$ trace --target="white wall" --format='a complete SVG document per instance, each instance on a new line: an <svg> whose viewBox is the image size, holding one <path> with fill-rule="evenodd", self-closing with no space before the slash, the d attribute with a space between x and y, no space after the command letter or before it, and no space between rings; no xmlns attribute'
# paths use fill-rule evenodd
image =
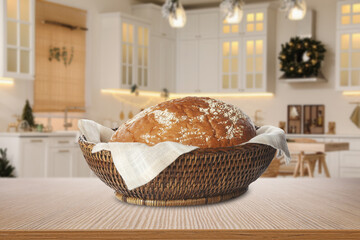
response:
<svg viewBox="0 0 360 240"><path fill-rule="evenodd" d="M316 11L316 38L325 44L327 51L322 71L328 81L327 83L315 83L289 84L276 80L275 96L271 98L222 98L224 101L235 104L252 117L257 109L262 110L261 115L264 119L263 123L277 126L279 121L286 121L286 110L288 104L326 104L325 121L336 121L338 134L360 134L360 129L350 122L349 118L355 106L348 103L352 101L359 101L360 97L346 97L339 92L335 91L335 56L336 20L336 0L307 0L308 7ZM131 1L117 0L51 0L54 2L84 9L88 11L88 27L86 67L87 97L87 117L108 125L119 120L119 115L122 110L127 116L130 110L135 114L142 108L163 101L159 98L130 97L106 95L100 93L100 85L101 77L99 73L99 28L98 13L112 11L130 12ZM10 116L15 113L20 114L26 98L33 99L32 83L16 82L15 86L11 87L0 86L0 131L4 130L9 122L15 120ZM278 13L276 37L277 37L276 52L280 52L280 45L290 39L295 33L295 23L285 19L283 13ZM278 70L276 78L282 74Z"/></svg>

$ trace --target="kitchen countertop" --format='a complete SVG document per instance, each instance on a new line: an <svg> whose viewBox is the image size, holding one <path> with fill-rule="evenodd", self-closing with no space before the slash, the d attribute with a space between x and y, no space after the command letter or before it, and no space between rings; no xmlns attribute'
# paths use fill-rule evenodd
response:
<svg viewBox="0 0 360 240"><path fill-rule="evenodd" d="M232 200L212 205L184 207L149 207L132 205L118 201L115 197L113 191L97 178L59 179L18 179L0 178L0 239L15 239L64 238L71 237L79 239L92 239L100 236L104 239L114 239L119 237L137 239L152 238L167 239L171 238L226 239L242 237L246 239L302 239L306 238L317 239L360 239L360 179L329 179L319 178L315 179L303 178L290 179L284 178L261 178L250 185L248 192L241 196Z"/></svg>
<svg viewBox="0 0 360 240"><path fill-rule="evenodd" d="M78 136L79 132L77 131L57 131L53 132L47 132L49 133L41 132L0 132L0 137L74 137Z"/></svg>
<svg viewBox="0 0 360 240"><path fill-rule="evenodd" d="M291 137L300 138L360 138L360 134L288 134L287 132L286 137L289 138L293 138Z"/></svg>

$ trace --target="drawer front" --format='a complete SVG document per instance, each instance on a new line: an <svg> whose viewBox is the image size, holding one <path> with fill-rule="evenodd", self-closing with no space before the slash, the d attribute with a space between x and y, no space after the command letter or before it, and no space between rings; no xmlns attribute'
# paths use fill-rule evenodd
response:
<svg viewBox="0 0 360 240"><path fill-rule="evenodd" d="M348 152L343 152L341 153L340 166L343 167L359 167L360 169L360 151L346 151Z"/></svg>
<svg viewBox="0 0 360 240"><path fill-rule="evenodd" d="M75 145L76 143L76 138L74 137L57 137L55 138L51 138L50 141L50 147L71 147Z"/></svg>
<svg viewBox="0 0 360 240"><path fill-rule="evenodd" d="M340 177L345 178L360 178L360 168L341 168L340 171Z"/></svg>
<svg viewBox="0 0 360 240"><path fill-rule="evenodd" d="M355 150L360 151L360 139L343 138L342 138L341 141L342 142L349 142L349 150Z"/></svg>

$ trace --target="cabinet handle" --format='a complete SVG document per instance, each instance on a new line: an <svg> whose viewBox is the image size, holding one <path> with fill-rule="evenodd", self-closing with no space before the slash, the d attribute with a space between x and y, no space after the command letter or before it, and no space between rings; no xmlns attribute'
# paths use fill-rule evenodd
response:
<svg viewBox="0 0 360 240"><path fill-rule="evenodd" d="M58 153L69 153L71 151L67 150L59 150Z"/></svg>
<svg viewBox="0 0 360 240"><path fill-rule="evenodd" d="M35 139L31 140L31 143L40 143L44 141L40 139L33 140Z"/></svg>
<svg viewBox="0 0 360 240"><path fill-rule="evenodd" d="M61 141L58 141L59 144L67 144L71 142L67 141L63 141L65 140Z"/></svg>

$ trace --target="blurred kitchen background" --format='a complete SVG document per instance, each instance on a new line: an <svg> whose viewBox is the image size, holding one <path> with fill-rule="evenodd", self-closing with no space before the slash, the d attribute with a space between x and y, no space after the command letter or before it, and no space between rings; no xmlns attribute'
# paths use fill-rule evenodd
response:
<svg viewBox="0 0 360 240"><path fill-rule="evenodd" d="M12 174L19 177L88 177L92 176L76 142L78 137L77 126L78 119L86 118L94 120L108 127L115 128L132 117L143 109L168 99L190 95L214 97L237 106L250 116L257 125L272 125L282 127L293 144L293 160L291 166L274 166L275 176L335 177L360 177L360 0L249 0L241 1L191 0L168 1L170 11L173 3L175 13L161 10L165 1L123 0L1 0L0 39L0 148L8 151L0 155L0 161L8 160L15 169ZM302 41L295 53L283 51L282 45L296 48L291 39L298 36L302 39L309 37L319 42L305 49ZM304 64L321 65L317 75L301 76L303 70L290 64L300 63ZM292 77L285 73L281 59L288 65L288 72L297 71ZM326 49L323 60L318 58L322 53L317 50L322 46Z"/></svg>

